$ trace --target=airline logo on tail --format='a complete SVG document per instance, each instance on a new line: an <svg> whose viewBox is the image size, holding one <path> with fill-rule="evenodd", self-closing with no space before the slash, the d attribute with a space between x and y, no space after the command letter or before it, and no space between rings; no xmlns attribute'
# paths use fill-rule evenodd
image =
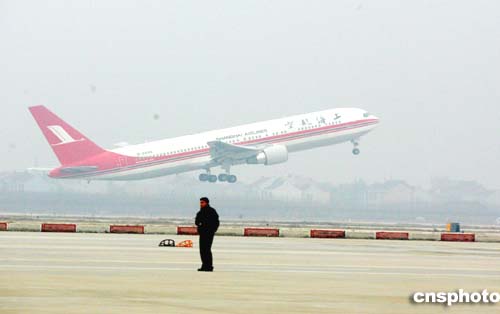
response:
<svg viewBox="0 0 500 314"><path fill-rule="evenodd" d="M66 144L79 141L84 141L84 138L83 138L76 140L69 135L61 126L57 125L48 125L47 127L60 141L60 143L54 144L51 145L54 146Z"/></svg>

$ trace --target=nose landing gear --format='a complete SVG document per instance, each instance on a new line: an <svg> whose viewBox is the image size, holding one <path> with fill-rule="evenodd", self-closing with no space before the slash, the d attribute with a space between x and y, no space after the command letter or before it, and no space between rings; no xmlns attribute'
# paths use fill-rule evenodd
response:
<svg viewBox="0 0 500 314"><path fill-rule="evenodd" d="M359 144L358 140L351 140L352 143L354 147L353 148L352 153L355 155L359 155L360 153L360 149L358 148Z"/></svg>

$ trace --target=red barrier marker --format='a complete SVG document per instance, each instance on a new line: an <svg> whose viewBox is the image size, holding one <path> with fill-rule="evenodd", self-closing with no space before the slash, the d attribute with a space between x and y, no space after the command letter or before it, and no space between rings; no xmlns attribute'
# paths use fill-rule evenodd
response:
<svg viewBox="0 0 500 314"><path fill-rule="evenodd" d="M42 223L41 228L41 232L76 232L76 224L65 224L47 223Z"/></svg>
<svg viewBox="0 0 500 314"><path fill-rule="evenodd" d="M376 232L376 239L380 239L399 240L408 240L409 238L409 234L408 232L404 232L384 231L378 231L380 232Z"/></svg>
<svg viewBox="0 0 500 314"><path fill-rule="evenodd" d="M317 229L313 229L311 230L310 231L310 237L313 238L345 238L345 231L343 230L335 230Z"/></svg>
<svg viewBox="0 0 500 314"><path fill-rule="evenodd" d="M195 226L178 226L177 229L177 235L198 235L197 227Z"/></svg>
<svg viewBox="0 0 500 314"><path fill-rule="evenodd" d="M144 226L140 225L111 225L110 228L110 233L127 233L140 234L144 234Z"/></svg>
<svg viewBox="0 0 500 314"><path fill-rule="evenodd" d="M253 236L272 237L279 237L279 229L271 228L245 228L244 231L244 236Z"/></svg>
<svg viewBox="0 0 500 314"><path fill-rule="evenodd" d="M0 231L7 231L8 225L6 222L0 222Z"/></svg>
<svg viewBox="0 0 500 314"><path fill-rule="evenodd" d="M471 233L442 233L441 236L441 241L450 241L469 242L475 242L475 234Z"/></svg>

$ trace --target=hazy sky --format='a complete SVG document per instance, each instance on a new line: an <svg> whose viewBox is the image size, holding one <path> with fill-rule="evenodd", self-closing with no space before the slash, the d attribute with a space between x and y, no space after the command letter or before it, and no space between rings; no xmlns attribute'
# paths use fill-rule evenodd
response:
<svg viewBox="0 0 500 314"><path fill-rule="evenodd" d="M432 177L441 176L479 181L493 188L500 188L500 1L490 1L185 1L0 1L0 148L0 170L22 169L34 166L56 166L57 162L26 107L43 103L105 148L122 141L136 143L334 107L362 107L379 116L382 122L378 129L362 139L360 156L352 156L350 143L291 155L288 163L271 167L253 166L234 168L241 180L267 175L292 173L332 182L346 182L358 178L370 182L399 177L415 184L427 184Z"/></svg>

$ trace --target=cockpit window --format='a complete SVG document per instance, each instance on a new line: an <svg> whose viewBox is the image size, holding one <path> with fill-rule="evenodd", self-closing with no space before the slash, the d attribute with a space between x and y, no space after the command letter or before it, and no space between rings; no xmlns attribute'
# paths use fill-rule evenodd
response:
<svg viewBox="0 0 500 314"><path fill-rule="evenodd" d="M370 116L370 113L368 112L364 112L363 114L363 118L364 116L365 118Z"/></svg>

